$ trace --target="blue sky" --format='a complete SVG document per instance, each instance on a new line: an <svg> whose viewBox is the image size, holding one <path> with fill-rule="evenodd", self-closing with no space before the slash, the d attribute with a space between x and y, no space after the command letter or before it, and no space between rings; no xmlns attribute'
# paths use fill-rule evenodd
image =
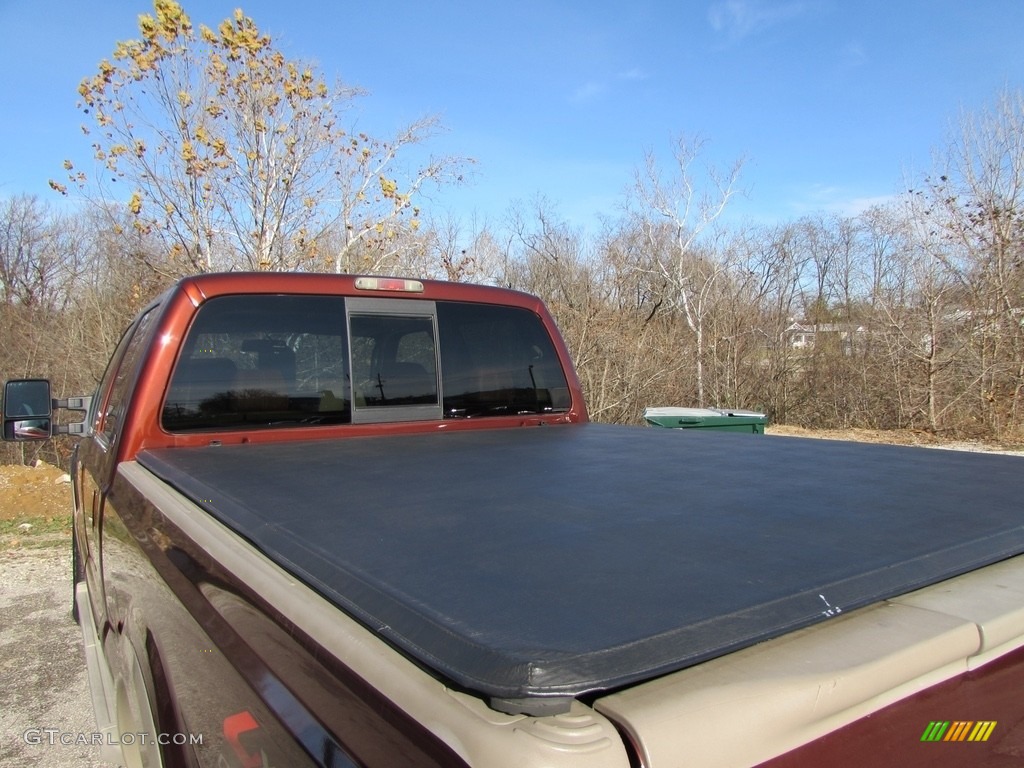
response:
<svg viewBox="0 0 1024 768"><path fill-rule="evenodd" d="M183 0L192 21L213 26L239 6L291 57L315 61L325 74L369 91L357 109L360 128L381 136L426 113L438 113L447 130L430 145L437 152L472 156L476 161L468 186L439 193L427 206L429 213L498 224L510 205L543 198L558 217L587 228L601 216L615 217L631 177L649 149L668 164L671 136L701 136L707 141L704 159L721 167L746 157L740 184L747 193L733 205L729 216L763 222L786 221L817 211L854 214L873 201L883 201L930 167L932 150L941 148L961 110L979 111L1002 90L1024 88L1024 0L686 0L461 2L428 0L354 3L347 0ZM61 177L62 160L89 158L75 105L77 83L110 54L116 41L137 36L137 16L153 8L147 0L0 0L0 196L28 193L57 203L46 179Z"/></svg>

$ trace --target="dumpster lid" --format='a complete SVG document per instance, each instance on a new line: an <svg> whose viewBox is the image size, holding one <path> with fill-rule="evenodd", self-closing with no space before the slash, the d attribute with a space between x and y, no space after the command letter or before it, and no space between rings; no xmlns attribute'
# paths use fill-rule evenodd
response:
<svg viewBox="0 0 1024 768"><path fill-rule="evenodd" d="M646 407L643 413L644 419L659 418L686 418L699 419L721 417L733 417L764 418L765 414L753 411L738 409L705 408L685 407Z"/></svg>

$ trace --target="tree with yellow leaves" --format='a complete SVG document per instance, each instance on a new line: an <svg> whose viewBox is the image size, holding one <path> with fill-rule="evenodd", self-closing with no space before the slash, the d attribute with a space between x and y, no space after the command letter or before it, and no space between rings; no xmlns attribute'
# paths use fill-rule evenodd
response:
<svg viewBox="0 0 1024 768"><path fill-rule="evenodd" d="M422 118L386 142L362 133L348 133L340 124L344 112L362 92L339 84L330 87L312 65L287 59L240 9L214 29L201 25L197 34L189 17L175 0L154 0L154 13L139 16L140 38L117 43L111 60L101 62L96 74L80 82L81 108L94 125L82 129L91 136L99 173L87 174L66 160L68 182L109 207L114 200L126 208L136 231L162 240L167 260L149 267L169 275L233 268L371 271L392 246L400 229L418 227L414 198L425 185L458 179L459 158L428 159L424 165L401 174L398 161L411 146L424 142L439 127L435 117ZM66 195L68 184L51 181L51 186Z"/></svg>

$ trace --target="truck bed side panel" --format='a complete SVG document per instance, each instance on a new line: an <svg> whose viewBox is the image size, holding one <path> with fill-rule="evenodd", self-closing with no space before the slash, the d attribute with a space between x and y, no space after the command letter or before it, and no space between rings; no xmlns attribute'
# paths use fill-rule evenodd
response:
<svg viewBox="0 0 1024 768"><path fill-rule="evenodd" d="M840 754L844 763L862 768L890 768L898 755L900 768L958 768L969 765L991 768L1016 768L1024 757L1024 710L1020 703L1020 692L1024 686L1024 649L1019 649L982 667L928 689L915 696L902 700L830 733L800 748L763 763L763 768L794 768L828 765ZM970 733L957 738L949 728L940 740L929 741L924 736L931 723L949 723L951 727L957 722L971 724L969 731L985 722L984 740L970 740Z"/></svg>
<svg viewBox="0 0 1024 768"><path fill-rule="evenodd" d="M261 599L258 585L244 582L201 547L166 514L171 494L158 505L153 489L137 490L146 480L130 462L120 465L110 497L105 521L104 572L115 613L106 645L117 659L132 651L163 683L156 705L162 707L162 729L202 736L194 754L201 765L220 765L224 755L266 753L271 765L388 766L465 765L452 751L335 659L319 658L302 641L302 630L281 621ZM255 726L233 741L234 723L251 718Z"/></svg>

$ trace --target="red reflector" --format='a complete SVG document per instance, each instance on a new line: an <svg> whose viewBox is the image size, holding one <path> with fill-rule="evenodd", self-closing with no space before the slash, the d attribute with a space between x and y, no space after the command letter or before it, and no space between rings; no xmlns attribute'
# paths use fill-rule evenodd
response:
<svg viewBox="0 0 1024 768"><path fill-rule="evenodd" d="M245 733L257 730L261 727L249 711L245 710L224 719L222 728L226 740L238 758L243 768L260 768L264 763L259 752L251 753L241 744L241 737Z"/></svg>
<svg viewBox="0 0 1024 768"><path fill-rule="evenodd" d="M394 291L403 292L411 292L420 293L424 291L424 286L422 282L416 280L396 278L376 277L360 277L355 279L355 288L363 290Z"/></svg>

